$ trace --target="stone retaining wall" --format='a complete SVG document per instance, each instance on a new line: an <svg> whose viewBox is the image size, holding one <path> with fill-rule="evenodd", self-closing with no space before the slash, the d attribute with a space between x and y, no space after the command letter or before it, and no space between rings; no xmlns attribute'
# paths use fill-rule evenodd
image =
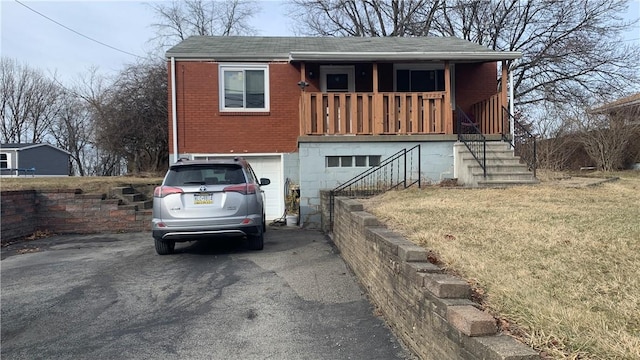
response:
<svg viewBox="0 0 640 360"><path fill-rule="evenodd" d="M151 219L151 210L137 210L135 206L129 205L120 205L120 199L107 199L105 195L81 194L79 190L55 190L39 191L27 190L25 191L1 191L1 241L5 242L18 238L28 236L38 231L45 231L53 233L102 233L150 231Z"/></svg>
<svg viewBox="0 0 640 360"><path fill-rule="evenodd" d="M456 359L475 360L540 360L538 353L509 336L497 333L496 320L489 314L481 310L479 305L470 300L471 289L468 283L462 279L445 273L440 267L428 262L426 250L382 226L374 216L363 211L363 205L357 201L344 198L335 198L333 239L342 256L367 290L372 302L382 313L394 331L422 360L452 360ZM326 206L328 197L322 196Z"/></svg>

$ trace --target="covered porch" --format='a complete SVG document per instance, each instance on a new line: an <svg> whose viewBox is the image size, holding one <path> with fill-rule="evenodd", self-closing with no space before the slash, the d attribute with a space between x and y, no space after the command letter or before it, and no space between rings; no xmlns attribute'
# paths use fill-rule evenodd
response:
<svg viewBox="0 0 640 360"><path fill-rule="evenodd" d="M502 59L501 75L497 82L492 83L493 93L481 100L461 107L456 106L456 102L461 103L462 90L456 93L452 87L456 80L452 75L451 61L443 61L442 88L437 91L381 91L380 84L389 83L382 78L391 74L379 70L379 64L375 62L371 64L370 85L360 86L371 91L360 91L345 86L345 91L315 91L325 90L318 79L308 77L315 71L317 73L318 65L300 62L301 79L299 83L301 89L300 106L300 135L403 135L454 134L458 133L456 117L464 113L465 122L476 125L483 134L504 134L509 132L509 122L504 115L503 107L508 106L508 62ZM484 89L484 93L491 93L490 89Z"/></svg>

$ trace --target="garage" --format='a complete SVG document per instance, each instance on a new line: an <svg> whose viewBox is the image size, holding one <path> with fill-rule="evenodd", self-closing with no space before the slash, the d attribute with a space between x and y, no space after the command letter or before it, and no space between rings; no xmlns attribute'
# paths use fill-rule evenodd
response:
<svg viewBox="0 0 640 360"><path fill-rule="evenodd" d="M282 160L282 155L250 155L244 154L241 156L249 162L255 173L258 178L267 178L271 181L270 185L262 187L265 195L265 211L267 220L273 220L282 217L284 210L284 187ZM230 157L227 155L193 155L194 160L224 157Z"/></svg>
<svg viewBox="0 0 640 360"><path fill-rule="evenodd" d="M265 208L267 221L279 218L284 214L284 198L282 162L281 156L277 155L275 156L243 156L251 165L258 178L270 178L271 184L262 188L265 194L266 204Z"/></svg>

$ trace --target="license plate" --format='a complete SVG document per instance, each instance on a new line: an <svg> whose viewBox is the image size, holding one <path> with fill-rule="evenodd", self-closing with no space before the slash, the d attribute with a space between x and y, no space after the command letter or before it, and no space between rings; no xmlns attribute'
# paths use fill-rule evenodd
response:
<svg viewBox="0 0 640 360"><path fill-rule="evenodd" d="M194 194L194 204L197 205L208 205L213 204L213 193L196 193L198 194Z"/></svg>

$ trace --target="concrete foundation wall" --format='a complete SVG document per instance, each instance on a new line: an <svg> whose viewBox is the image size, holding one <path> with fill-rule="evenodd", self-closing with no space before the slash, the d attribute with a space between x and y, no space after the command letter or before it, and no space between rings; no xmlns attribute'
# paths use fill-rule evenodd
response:
<svg viewBox="0 0 640 360"><path fill-rule="evenodd" d="M453 151L454 140L448 138L438 141L427 141L411 140L412 136L407 136L401 141L354 141L330 142L326 137L317 142L299 142L300 185L301 193L300 205L301 225L306 228L320 229L321 225L320 190L330 190L367 170L369 167L326 167L326 156L338 156L379 155L383 160L404 149L409 149L416 145L421 144L421 175L423 183L437 183L444 179L454 178ZM391 137L387 139L400 138L398 137Z"/></svg>

